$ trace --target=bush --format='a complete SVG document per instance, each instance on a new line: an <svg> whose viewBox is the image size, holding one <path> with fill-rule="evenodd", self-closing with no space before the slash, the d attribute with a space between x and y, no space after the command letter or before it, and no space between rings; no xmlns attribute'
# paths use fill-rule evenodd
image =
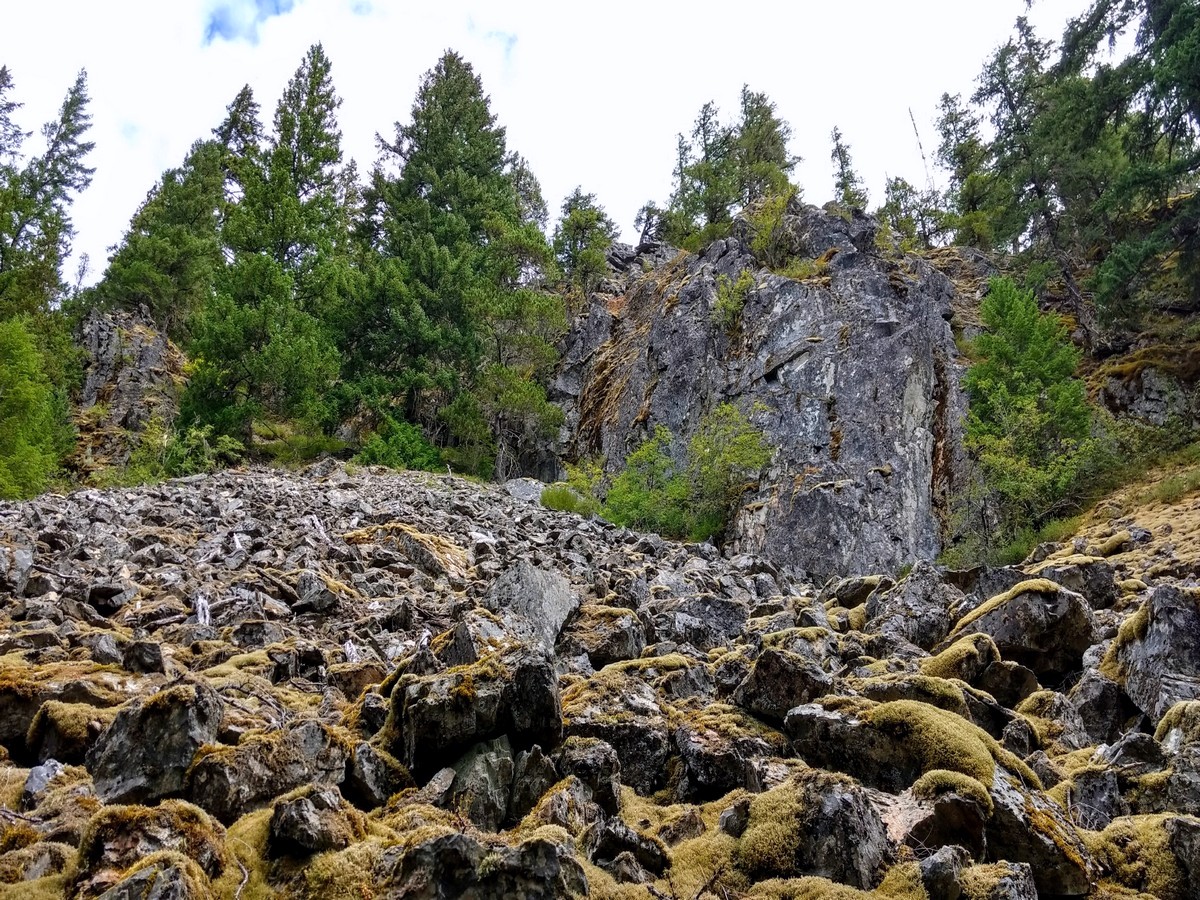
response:
<svg viewBox="0 0 1200 900"><path fill-rule="evenodd" d="M147 422L140 435L137 445L123 469L107 469L99 472L91 479L97 486L105 488L131 486L155 482L172 477L180 477L214 471L240 462L245 452L244 445L228 435L216 434L211 426L191 426L180 432L166 426L161 419L155 418Z"/></svg>
<svg viewBox="0 0 1200 900"><path fill-rule="evenodd" d="M737 324L749 292L755 285L754 274L748 269L743 269L735 282L725 275L718 275L716 283L716 299L712 313L713 319L717 324L728 332L733 330Z"/></svg>
<svg viewBox="0 0 1200 900"><path fill-rule="evenodd" d="M598 507L595 501L578 493L565 482L557 482L544 488L540 498L541 503L546 509L568 512L587 517L591 517L597 513Z"/></svg>
<svg viewBox="0 0 1200 900"><path fill-rule="evenodd" d="M789 250L785 225L785 215L789 202L798 195L798 189L789 184L783 192L771 195L760 201L752 208L745 211L744 215L751 229L750 247L755 257L772 270L778 270L789 263Z"/></svg>
<svg viewBox="0 0 1200 900"><path fill-rule="evenodd" d="M44 489L58 466L60 457L69 444L70 431L65 419L64 407L44 371L41 357L30 334L22 320L14 318L0 323L0 499L17 499L35 495Z"/></svg>
<svg viewBox="0 0 1200 900"><path fill-rule="evenodd" d="M696 540L721 539L749 482L756 477L772 455L761 431L753 427L742 412L731 404L721 404L704 417L688 446L684 465L677 465L670 453L673 436L664 426L657 426L654 435L629 457L625 469L614 479L604 506L605 517L618 524L659 533L663 536Z"/></svg>
<svg viewBox="0 0 1200 900"><path fill-rule="evenodd" d="M381 465L396 469L407 469L427 471L440 471L442 464L441 453L428 440L418 426L407 422L399 422L385 414L377 431L369 437L352 461L364 465Z"/></svg>

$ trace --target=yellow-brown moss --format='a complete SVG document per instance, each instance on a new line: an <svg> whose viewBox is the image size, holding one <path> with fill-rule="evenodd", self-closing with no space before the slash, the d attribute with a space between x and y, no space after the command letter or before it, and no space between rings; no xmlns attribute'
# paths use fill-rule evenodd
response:
<svg viewBox="0 0 1200 900"><path fill-rule="evenodd" d="M954 793L978 803L990 818L994 808L994 802L987 788L977 779L959 772L943 769L933 769L924 773L912 786L911 791L915 798L933 801L947 793Z"/></svg>
<svg viewBox="0 0 1200 900"><path fill-rule="evenodd" d="M971 682L973 673L981 672L991 663L1001 660L1001 655L990 634L976 633L960 638L936 656L922 660L919 664L921 672L926 675L942 678L956 678Z"/></svg>
<svg viewBox="0 0 1200 900"><path fill-rule="evenodd" d="M1177 730L1179 734L1179 740L1181 744L1200 743L1200 701L1194 700L1177 702L1169 708L1157 726L1154 738L1160 742L1166 741L1170 733Z"/></svg>
<svg viewBox="0 0 1200 900"><path fill-rule="evenodd" d="M51 700L42 704L30 725L26 737L26 744L32 751L39 747L43 738L53 729L59 740L58 758L62 761L81 761L95 734L107 727L117 715L117 708L99 708L84 703L67 703Z"/></svg>
<svg viewBox="0 0 1200 900"><path fill-rule="evenodd" d="M1181 900L1192 896L1191 887L1169 845L1169 836L1163 824L1173 815L1161 814L1148 816L1134 816L1117 819L1101 832L1083 832L1083 837L1090 851L1121 884L1149 893L1164 900Z"/></svg>
<svg viewBox="0 0 1200 900"><path fill-rule="evenodd" d="M878 705L865 713L864 719L874 727L903 741L923 772L935 769L944 769L964 773L987 785L992 783L996 763L1017 774L1027 783L1041 789L1040 780L1024 762L1001 746L981 728L952 713L919 702L900 700Z"/></svg>
<svg viewBox="0 0 1200 900"><path fill-rule="evenodd" d="M1150 625L1150 602L1146 599L1137 610L1124 621L1118 631L1117 636L1109 647L1099 666L1100 673L1110 679L1123 685L1125 680L1125 672L1119 658L1120 651L1131 643L1144 639Z"/></svg>

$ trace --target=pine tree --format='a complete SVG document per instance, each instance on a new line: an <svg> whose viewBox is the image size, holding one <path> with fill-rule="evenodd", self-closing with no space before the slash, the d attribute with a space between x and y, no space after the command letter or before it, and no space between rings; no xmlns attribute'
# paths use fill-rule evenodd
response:
<svg viewBox="0 0 1200 900"><path fill-rule="evenodd" d="M579 186L563 201L560 219L556 227L553 242L554 251L565 276L584 295L593 290L606 271L605 251L618 234L615 224L597 202L594 194L583 192Z"/></svg>
<svg viewBox="0 0 1200 900"><path fill-rule="evenodd" d="M866 210L869 199L861 178L854 170L849 145L845 143L839 128L835 127L831 134L832 147L831 159L835 166L834 179L835 199L842 206L848 209Z"/></svg>
<svg viewBox="0 0 1200 900"><path fill-rule="evenodd" d="M1119 136L1120 146L1130 159L1108 184L1093 209L1109 221L1111 244L1092 281L1101 310L1109 319L1136 318L1152 293L1161 295L1165 289L1177 299L1200 300L1200 195L1193 189L1200 170L1200 69L1195 60L1200 42L1200 7L1190 0L1095 0L1084 14L1069 24L1057 70L1062 76L1083 78L1092 86L1093 108L1089 117ZM1132 53L1115 63L1107 59L1106 49L1123 33L1134 28L1137 42Z"/></svg>
<svg viewBox="0 0 1200 900"><path fill-rule="evenodd" d="M525 160L507 150L504 129L497 125L478 76L460 56L449 51L421 81L410 122L396 125L395 140L382 142L383 156L365 193L365 221L359 237L380 256L370 267L367 288L356 310L351 369L359 398L390 416L418 423L447 440L445 455L455 468L507 477L518 470L531 449L530 441L558 412L545 399L544 383L555 357L553 342L566 325L561 298L543 290L544 275L554 267L554 258L542 232L540 189Z"/></svg>
<svg viewBox="0 0 1200 900"><path fill-rule="evenodd" d="M223 196L222 147L214 141L196 142L181 166L167 171L133 217L124 239L111 258L107 271L91 298L98 306L136 309L144 304L154 321L178 342L187 340L189 318L212 297L218 272L223 264L219 232Z"/></svg>
<svg viewBox="0 0 1200 900"><path fill-rule="evenodd" d="M1032 292L1019 290L1009 279L992 279L980 312L987 330L976 339L974 351L979 361L969 368L964 383L971 399L965 444L981 465L987 486L995 496L1005 530L1038 523L1060 514L1072 500L1072 489L1081 477L1090 427L1090 411L1083 382L1074 376L1080 356L1058 317L1040 312Z"/></svg>
<svg viewBox="0 0 1200 900"><path fill-rule="evenodd" d="M994 221L1002 190L1000 181L989 168L989 149L980 132L981 120L974 110L964 103L960 95L942 94L937 125L940 137L936 160L949 174L947 197L950 215L948 225L954 230L954 243L990 250L996 244L996 226Z"/></svg>
<svg viewBox="0 0 1200 900"><path fill-rule="evenodd" d="M43 490L70 441L64 406L56 401L54 390L43 370L41 358L23 319L17 318L0 320L0 500L11 500L31 496Z"/></svg>
<svg viewBox="0 0 1200 900"><path fill-rule="evenodd" d="M42 127L45 150L21 167L12 161L19 153L23 136L10 117L17 104L3 98L12 85L12 77L5 68L0 83L0 103L6 109L0 120L4 143L1 155L11 159L0 170L5 182L0 185L0 317L49 312L65 291L60 267L69 253L73 232L69 212L73 197L89 186L94 170L83 162L95 145L82 139L90 126L86 73L81 71L65 97L57 118Z"/></svg>
<svg viewBox="0 0 1200 900"><path fill-rule="evenodd" d="M741 117L736 129L733 150L741 204L745 206L762 197L781 194L787 190L790 173L801 160L789 154L787 145L792 135L790 125L777 116L775 105L765 93L753 92L744 84L740 97Z"/></svg>
<svg viewBox="0 0 1200 900"><path fill-rule="evenodd" d="M216 135L223 147L226 205L221 237L229 263L219 270L213 299L196 315L193 351L201 360L183 403L187 417L213 426L249 444L255 419L280 416L316 424L326 416L328 395L339 372L333 322L340 314L351 277L349 252L351 177L341 167L340 133L336 122L337 98L332 85L330 63L319 44L309 49L277 105L272 133L264 140L252 92L246 87L237 95Z"/></svg>

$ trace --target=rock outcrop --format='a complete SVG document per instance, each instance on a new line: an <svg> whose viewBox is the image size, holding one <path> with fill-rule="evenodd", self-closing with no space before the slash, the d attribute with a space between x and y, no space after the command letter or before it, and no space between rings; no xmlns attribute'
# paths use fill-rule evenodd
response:
<svg viewBox="0 0 1200 900"><path fill-rule="evenodd" d="M960 365L949 323L957 297L952 282L924 260L894 252L880 238L873 219L818 210L792 201L783 222L789 250L805 277L794 279L771 273L749 252L749 224L740 220L730 238L717 241L698 255L615 247L608 258L619 274L572 329L554 395L567 412L567 456L603 456L609 469L618 470L629 453L658 425L666 425L684 444L706 412L722 402L735 402L765 434L776 453L757 492L749 495L733 529L737 547L821 579L830 575L898 570L903 564L936 557L950 490L962 476L961 431L966 404L959 386ZM714 314L720 284L733 284L746 271L754 280L733 326L725 328Z"/></svg>

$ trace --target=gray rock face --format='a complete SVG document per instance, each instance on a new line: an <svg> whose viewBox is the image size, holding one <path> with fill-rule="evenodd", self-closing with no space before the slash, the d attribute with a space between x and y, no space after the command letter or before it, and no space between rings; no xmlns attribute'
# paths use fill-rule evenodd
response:
<svg viewBox="0 0 1200 900"><path fill-rule="evenodd" d="M443 762L479 742L506 735L515 746L556 746L562 733L562 709L556 676L548 657L536 652L521 651L504 657L484 659L472 667L401 681L392 692L389 720L381 739L390 743L393 754L412 769L419 780L436 770Z"/></svg>
<svg viewBox="0 0 1200 900"><path fill-rule="evenodd" d="M125 465L135 444L130 435L137 434L152 417L169 424L176 416L179 390L176 378L184 369L184 356L146 317L123 312L108 313L94 312L81 325L79 338L86 355L85 382L79 399L82 411L94 410L101 415L83 416L83 444L90 449L91 458L82 460L84 470L98 463Z"/></svg>
<svg viewBox="0 0 1200 900"><path fill-rule="evenodd" d="M567 452L574 457L600 455L615 469L656 425L666 425L679 439L679 453L706 411L727 400L748 410L761 404L750 417L777 450L758 492L737 518L734 544L822 578L835 573L889 571L915 559L932 559L940 549L937 513L962 468L957 449L965 402L958 385L957 355L948 322L955 293L950 281L921 259L884 259L875 248L875 225L865 218L846 219L793 202L785 220L797 257L828 260L823 269L804 281L793 281L762 270L738 236L716 242L698 256L680 255L646 275L633 265L614 298L597 304L570 334L554 395L567 412ZM713 320L719 277L735 280L747 268L755 277L736 327L728 332Z"/></svg>
<svg viewBox="0 0 1200 900"><path fill-rule="evenodd" d="M485 608L499 615L519 634L528 638L535 638L546 650L553 650L563 625L579 606L580 601L569 583L558 573L538 569L524 561L519 561L499 577L481 602Z"/></svg>
<svg viewBox="0 0 1200 900"><path fill-rule="evenodd" d="M524 900L556 900L587 895L587 881L581 866L568 848L543 840L530 840L513 847L489 848L467 834L451 834L424 840L402 850L390 851L381 865L385 895L422 900L445 900L449 898L471 898L475 900L508 900L515 897Z"/></svg>
<svg viewBox="0 0 1200 900"><path fill-rule="evenodd" d="M1195 592L1164 585L1155 589L1147 601L1145 629L1117 648L1118 663L1126 673L1125 690L1134 703L1156 723L1171 706L1180 701L1200 699L1200 599Z"/></svg>
<svg viewBox="0 0 1200 900"><path fill-rule="evenodd" d="M348 749L328 727L316 721L304 721L282 731L209 753L198 760L189 775L188 786L192 800L225 823L231 823L250 810L266 805L272 798L295 788L307 785L332 786L341 784L345 777Z"/></svg>
<svg viewBox="0 0 1200 900"><path fill-rule="evenodd" d="M472 748L455 766L455 777L448 798L449 806L461 812L482 829L497 832L506 819L514 782L514 763L511 746L505 736Z"/></svg>
<svg viewBox="0 0 1200 900"><path fill-rule="evenodd" d="M919 561L905 579L898 585L871 595L866 604L870 630L899 637L927 651L948 635L951 619L951 610L964 599L962 592L945 582L937 568L927 561Z"/></svg>
<svg viewBox="0 0 1200 900"><path fill-rule="evenodd" d="M224 707L220 696L203 682L172 687L122 709L87 754L87 765L93 776L97 795L107 803L149 802L181 793L185 785L185 777L196 753L202 746L215 742Z"/></svg>
<svg viewBox="0 0 1200 900"><path fill-rule="evenodd" d="M1099 400L1114 413L1138 419L1145 423L1161 427L1174 418L1193 426L1200 414L1200 401L1194 384L1188 384L1171 374L1149 364L1127 376L1111 376L1106 379L1099 392Z"/></svg>
<svg viewBox="0 0 1200 900"><path fill-rule="evenodd" d="M345 848L356 837L354 824L343 808L341 796L335 788L313 792L309 795L279 802L274 806L269 826L269 844L273 856L287 855L302 856Z"/></svg>

